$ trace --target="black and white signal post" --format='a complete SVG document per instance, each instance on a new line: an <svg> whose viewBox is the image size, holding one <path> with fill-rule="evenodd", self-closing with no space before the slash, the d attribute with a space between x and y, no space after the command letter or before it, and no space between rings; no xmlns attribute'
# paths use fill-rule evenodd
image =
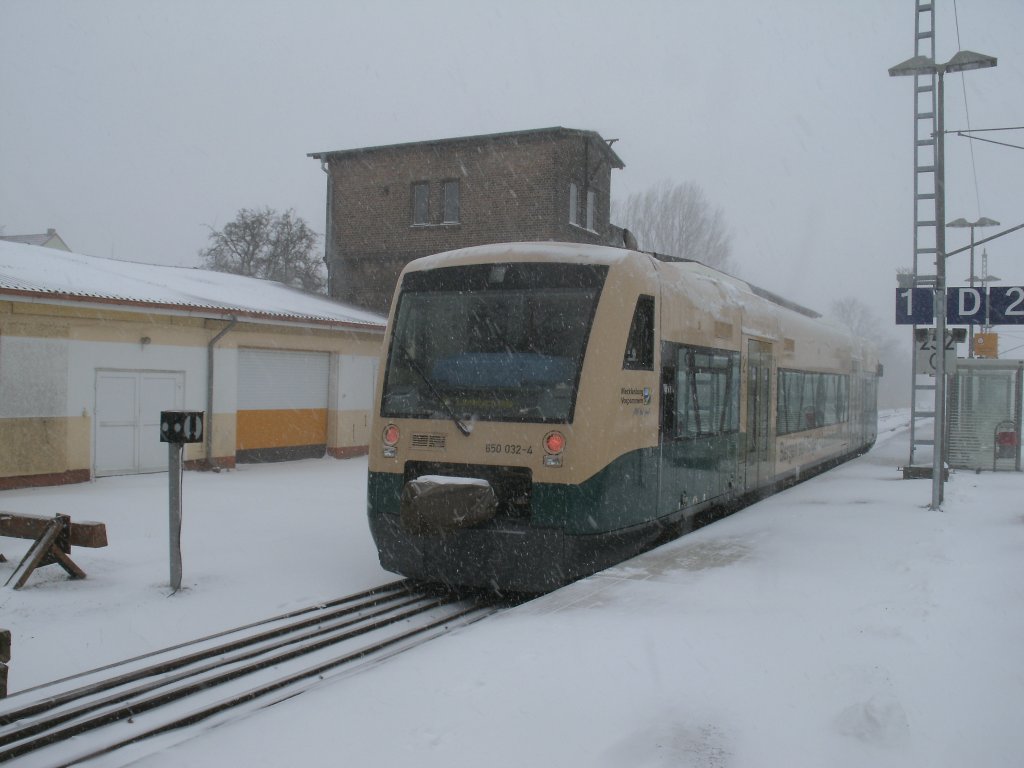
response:
<svg viewBox="0 0 1024 768"><path fill-rule="evenodd" d="M170 584L174 592L180 591L182 576L182 562L180 541L182 516L181 508L182 458L184 443L199 443L203 441L204 411L162 411L160 423L160 440L169 444L169 524L170 556Z"/></svg>

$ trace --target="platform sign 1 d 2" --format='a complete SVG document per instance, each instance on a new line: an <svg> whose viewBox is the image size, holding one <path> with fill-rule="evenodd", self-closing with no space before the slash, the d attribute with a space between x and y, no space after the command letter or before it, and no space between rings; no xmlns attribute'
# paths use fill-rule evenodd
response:
<svg viewBox="0 0 1024 768"><path fill-rule="evenodd" d="M946 322L950 325L1024 325L1024 287L1013 286L1009 287L952 287L947 289L945 298ZM896 288L895 324L910 325L929 325L935 323L934 306L934 290L928 287L916 288Z"/></svg>
<svg viewBox="0 0 1024 768"><path fill-rule="evenodd" d="M930 288L896 288L896 325L928 325L934 323L934 290Z"/></svg>
<svg viewBox="0 0 1024 768"><path fill-rule="evenodd" d="M989 325L1003 325L1024 324L1024 288L1015 286L1013 287L990 287L988 291L989 295Z"/></svg>
<svg viewBox="0 0 1024 768"><path fill-rule="evenodd" d="M985 325L988 314L989 295L987 291L981 288L965 287L948 288L946 295L946 320L948 325Z"/></svg>
<svg viewBox="0 0 1024 768"><path fill-rule="evenodd" d="M946 297L947 323L951 325L1007 325L1024 324L1024 287L1012 286L1010 287L992 287L986 288L962 287L948 288Z"/></svg>

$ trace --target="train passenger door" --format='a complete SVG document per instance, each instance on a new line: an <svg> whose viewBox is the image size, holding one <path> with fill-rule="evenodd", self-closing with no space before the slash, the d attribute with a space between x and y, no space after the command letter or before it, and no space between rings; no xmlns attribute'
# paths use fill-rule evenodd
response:
<svg viewBox="0 0 1024 768"><path fill-rule="evenodd" d="M849 433L849 443L846 450L864 443L864 425L857 414L861 413L863 398L863 391L861 385L860 362L855 360L852 366L852 373L848 390L848 409L846 417L846 422Z"/></svg>
<svg viewBox="0 0 1024 768"><path fill-rule="evenodd" d="M748 341L747 360L746 437L744 453L746 469L746 490L753 490L769 481L773 473L772 458L773 438L771 426L771 404L772 347L770 343L752 339Z"/></svg>

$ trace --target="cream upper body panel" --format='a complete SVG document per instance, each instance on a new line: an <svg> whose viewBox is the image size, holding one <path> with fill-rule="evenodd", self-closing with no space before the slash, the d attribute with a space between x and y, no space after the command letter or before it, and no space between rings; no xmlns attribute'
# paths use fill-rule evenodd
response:
<svg viewBox="0 0 1024 768"><path fill-rule="evenodd" d="M601 246L538 242L493 244L443 253L412 261L402 274L457 266L510 263L556 263L606 266L608 271L589 334L571 423L556 425L545 423L476 422L471 435L461 436L452 420L412 420L408 427L429 445L426 433L446 434L445 453L430 458L425 451L419 458L457 463L490 463L497 458L485 451L501 452L501 462L531 467L538 482L581 482L626 453L657 445L659 430L661 342L742 351L748 338L771 342L776 367L847 373L857 369L873 371L877 361L875 354L844 329L821 318L808 316L764 295L745 282L695 262L661 261L647 254ZM654 296L656 304L654 363L650 370L628 370L622 364L637 299L643 295ZM565 464L555 470L542 464L544 435L555 428L566 432ZM371 436L371 469L401 472L402 461L380 461ZM398 304L394 300L381 372L386 370L390 332ZM377 409L374 435L386 426ZM377 403L382 399L384 375L378 378Z"/></svg>

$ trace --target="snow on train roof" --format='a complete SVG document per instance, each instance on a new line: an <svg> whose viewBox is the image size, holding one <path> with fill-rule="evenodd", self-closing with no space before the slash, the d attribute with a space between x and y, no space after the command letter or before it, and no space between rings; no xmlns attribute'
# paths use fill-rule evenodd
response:
<svg viewBox="0 0 1024 768"><path fill-rule="evenodd" d="M628 258L633 252L608 246L565 242L545 241L529 241L527 242L509 242L467 247L435 254L418 259L412 263L415 269L428 269L463 264L468 262L513 259L550 258L572 262L608 264Z"/></svg>
<svg viewBox="0 0 1024 768"><path fill-rule="evenodd" d="M0 242L0 296L21 296L132 305L184 311L206 311L270 319L363 327L367 330L383 330L386 319L379 315L272 281L201 269L147 264L103 258L10 242Z"/></svg>
<svg viewBox="0 0 1024 768"><path fill-rule="evenodd" d="M743 291L811 318L821 318L819 313L745 281L694 260L677 258L655 253L628 250L609 246L561 242L534 241L505 243L469 247L428 256L413 262L414 269L429 269L466 263L467 261L533 258L553 258L572 262L610 264L624 260L636 254L640 254L664 263L677 265L683 272L699 275L716 282L728 293Z"/></svg>
<svg viewBox="0 0 1024 768"><path fill-rule="evenodd" d="M855 338L850 329L835 320L772 292L694 260L676 258L662 254L634 251L610 246L548 241L526 241L475 246L440 253L418 259L408 265L407 270L416 271L474 263L508 260L556 260L571 263L615 264L639 257L653 259L659 266L663 280L668 279L666 273L675 272L692 287L696 279L707 286L700 297L706 310L742 307L749 313L756 306L773 305L787 310L778 316L779 329L783 334L792 332L808 323L827 327L840 338L859 346L869 342ZM765 328L743 329L752 335L764 334Z"/></svg>

